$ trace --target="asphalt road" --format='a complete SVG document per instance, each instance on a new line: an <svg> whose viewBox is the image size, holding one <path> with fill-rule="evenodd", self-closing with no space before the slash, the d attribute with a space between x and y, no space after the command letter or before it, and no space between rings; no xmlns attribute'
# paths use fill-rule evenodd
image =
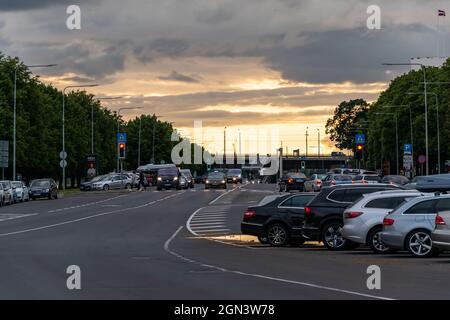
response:
<svg viewBox="0 0 450 320"><path fill-rule="evenodd" d="M200 185L193 190L179 191L117 192L76 194L54 201L42 200L0 208L0 299L402 299L450 299L449 255L425 260L412 259L408 254L374 255L367 249L332 253L316 243L301 247L273 248L244 240L238 236L230 239L228 235L238 235L240 219L246 207L256 203L266 195L274 193L274 185L249 185L235 187L230 185L228 190L206 190ZM370 264L381 267L381 290L367 290L367 268ZM81 290L69 290L66 285L68 275L66 270L72 264L81 268Z"/></svg>

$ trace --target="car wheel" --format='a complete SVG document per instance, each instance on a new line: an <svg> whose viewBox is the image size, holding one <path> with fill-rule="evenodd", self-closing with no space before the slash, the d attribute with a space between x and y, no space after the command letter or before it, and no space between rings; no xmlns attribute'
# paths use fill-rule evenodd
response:
<svg viewBox="0 0 450 320"><path fill-rule="evenodd" d="M431 236L429 231L421 229L412 232L407 236L406 241L406 248L410 253L414 257L420 258L424 258L429 257L437 253L437 250L433 246Z"/></svg>
<svg viewBox="0 0 450 320"><path fill-rule="evenodd" d="M262 244L269 244L267 237L268 236L258 236L258 241Z"/></svg>
<svg viewBox="0 0 450 320"><path fill-rule="evenodd" d="M108 191L110 189L109 185L104 185L103 189L104 191Z"/></svg>
<svg viewBox="0 0 450 320"><path fill-rule="evenodd" d="M322 235L322 241L327 248L331 250L341 250L345 249L347 241L347 240L343 238L342 231L342 223L338 222L330 222L323 228Z"/></svg>
<svg viewBox="0 0 450 320"><path fill-rule="evenodd" d="M278 247L285 246L289 241L289 234L287 229L285 225L279 223L275 223L275 224L270 225L267 229L266 233L268 242L271 246Z"/></svg>
<svg viewBox="0 0 450 320"><path fill-rule="evenodd" d="M367 243L374 252L374 253L381 254L388 253L392 251L392 249L381 241L381 239L380 235L382 231L382 227L380 226L375 228L371 231L370 232L367 238Z"/></svg>

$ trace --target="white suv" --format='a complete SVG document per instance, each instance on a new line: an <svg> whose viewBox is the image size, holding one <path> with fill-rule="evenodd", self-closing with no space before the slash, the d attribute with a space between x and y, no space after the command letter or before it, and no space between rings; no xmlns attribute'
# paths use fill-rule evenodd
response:
<svg viewBox="0 0 450 320"><path fill-rule="evenodd" d="M383 220L386 215L406 200L427 194L414 190L393 190L391 191L383 191L367 194L355 202L344 211L343 216L344 226L342 232L344 238L354 242L370 246L375 253L386 253L393 250L381 242L380 236L383 226Z"/></svg>

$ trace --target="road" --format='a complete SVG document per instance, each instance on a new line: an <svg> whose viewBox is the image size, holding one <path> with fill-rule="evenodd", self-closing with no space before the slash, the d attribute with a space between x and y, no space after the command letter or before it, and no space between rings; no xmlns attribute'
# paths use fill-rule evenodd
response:
<svg viewBox="0 0 450 320"><path fill-rule="evenodd" d="M318 244L308 244L302 247L273 248L239 237L239 222L246 207L256 203L265 196L274 193L275 185L248 185L235 187L230 185L228 190L204 190L200 184L193 190L178 191L116 192L79 193L54 201L40 200L0 208L0 299L303 299L450 299L449 254L426 260L413 259L408 254L374 255L367 249L342 252L330 252ZM381 267L381 290L369 290L366 285L367 269L371 264ZM81 268L81 290L69 290L66 285L67 276L66 270L72 264Z"/></svg>

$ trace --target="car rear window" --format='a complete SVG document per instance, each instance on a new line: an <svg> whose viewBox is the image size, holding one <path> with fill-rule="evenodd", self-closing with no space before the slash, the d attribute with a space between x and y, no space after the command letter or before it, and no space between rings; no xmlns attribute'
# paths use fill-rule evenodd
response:
<svg viewBox="0 0 450 320"><path fill-rule="evenodd" d="M437 204L436 207L437 212L449 211L450 209L450 198L446 198L444 199L440 199Z"/></svg>
<svg viewBox="0 0 450 320"><path fill-rule="evenodd" d="M416 204L412 206L412 207L405 211L405 214L431 214L436 213L435 206L437 200L427 200Z"/></svg>
<svg viewBox="0 0 450 320"><path fill-rule="evenodd" d="M378 176L366 176L365 175L364 180L371 181L381 181L381 178Z"/></svg>
<svg viewBox="0 0 450 320"><path fill-rule="evenodd" d="M334 180L339 181L350 181L352 180L351 176L347 175L336 175L335 177L334 175Z"/></svg>

